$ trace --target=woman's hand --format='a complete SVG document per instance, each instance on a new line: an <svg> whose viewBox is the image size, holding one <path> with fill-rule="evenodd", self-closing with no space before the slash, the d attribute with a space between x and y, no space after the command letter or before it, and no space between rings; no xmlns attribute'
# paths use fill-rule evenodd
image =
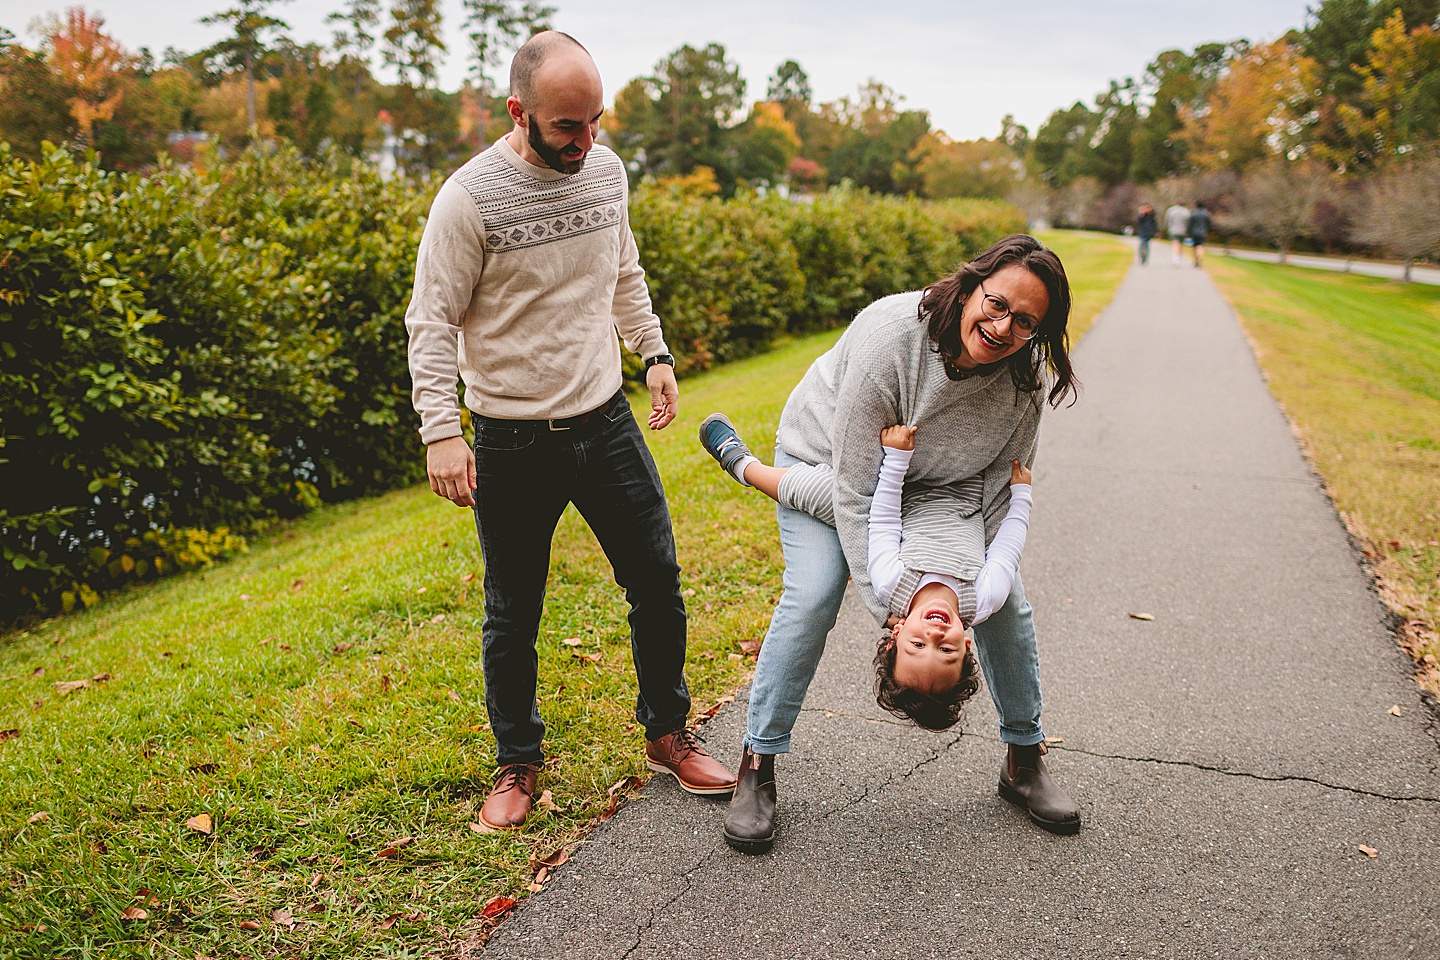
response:
<svg viewBox="0 0 1440 960"><path fill-rule="evenodd" d="M1012 460L1012 468L1011 485L1022 484L1028 485L1032 483L1032 476L1031 471L1027 468L1018 460Z"/></svg>
<svg viewBox="0 0 1440 960"><path fill-rule="evenodd" d="M881 431L880 439L883 446L901 450L914 450L914 443L915 427L903 424L888 427Z"/></svg>

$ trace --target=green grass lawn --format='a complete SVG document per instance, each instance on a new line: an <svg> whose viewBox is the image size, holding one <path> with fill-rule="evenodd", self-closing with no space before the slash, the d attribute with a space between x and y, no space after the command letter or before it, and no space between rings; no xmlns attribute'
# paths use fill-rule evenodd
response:
<svg viewBox="0 0 1440 960"><path fill-rule="evenodd" d="M541 709L548 726L547 800L519 833L480 833L473 829L494 769L482 690L480 558L470 514L418 487L321 510L268 536L236 560L108 597L93 609L0 637L0 957L301 956L422 955L477 930L482 906L496 896L524 897L536 871L531 861L574 846L611 807L611 788L645 775L624 603L593 537L571 510L555 537L548 601L539 644ZM726 410L761 457L769 457L782 404L804 371L840 334L831 330L682 383L681 418L650 440L670 497L691 617L688 677L698 713L737 690L752 667L739 642L761 639L780 588L782 567L771 503L722 476L694 438L699 420L714 410ZM1113 238L1055 237L1078 295L1098 313L1124 272L1089 267L1110 261ZM728 763L739 744L721 743L715 751ZM209 817L208 835L186 823ZM90 683L66 694L60 684Z"/></svg>
<svg viewBox="0 0 1440 960"><path fill-rule="evenodd" d="M1206 267L1241 318L1274 394L1289 415L1352 533L1363 545L1388 605L1410 622L1404 641L1421 666L1423 684L1440 695L1440 644L1435 631L1440 625L1440 287L1217 257L1207 260Z"/></svg>

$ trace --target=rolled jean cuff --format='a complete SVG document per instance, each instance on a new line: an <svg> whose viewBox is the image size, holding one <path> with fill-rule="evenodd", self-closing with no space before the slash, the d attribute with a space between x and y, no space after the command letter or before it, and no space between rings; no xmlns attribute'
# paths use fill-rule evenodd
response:
<svg viewBox="0 0 1440 960"><path fill-rule="evenodd" d="M764 740L747 736L743 745L753 753L761 755L776 755L790 753L790 734L784 735L786 736Z"/></svg>
<svg viewBox="0 0 1440 960"><path fill-rule="evenodd" d="M1045 737L1042 729L1029 727L1025 728L1009 727L1003 724L1000 727L1000 738L1003 743L1020 746L1030 746L1043 742Z"/></svg>

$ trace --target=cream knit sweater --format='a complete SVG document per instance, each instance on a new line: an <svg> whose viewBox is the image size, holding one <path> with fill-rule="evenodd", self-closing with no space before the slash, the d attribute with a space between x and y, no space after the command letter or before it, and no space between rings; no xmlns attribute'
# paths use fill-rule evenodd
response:
<svg viewBox="0 0 1440 960"><path fill-rule="evenodd" d="M594 146L581 172L569 175L526 162L503 138L448 177L434 201L418 251L413 295L405 317L414 405L421 418L421 436L426 444L462 434L456 390L457 371L464 384L465 405L475 413L502 419L564 418L596 409L618 390L622 381L616 328L628 347L646 358L667 352L658 318L654 314L627 215L628 185L621 160L606 147Z"/></svg>

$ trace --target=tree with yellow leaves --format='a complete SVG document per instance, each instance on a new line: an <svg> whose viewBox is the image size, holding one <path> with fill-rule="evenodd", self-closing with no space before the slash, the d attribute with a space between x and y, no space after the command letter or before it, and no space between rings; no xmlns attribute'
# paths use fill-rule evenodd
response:
<svg viewBox="0 0 1440 960"><path fill-rule="evenodd" d="M46 58L52 69L73 92L69 102L70 113L77 125L77 142L86 147L92 145L95 123L111 120L123 97L122 77L131 67L131 58L118 42L103 32L104 17L87 13L83 7L75 6L66 10L63 18L52 15L45 28Z"/></svg>
<svg viewBox="0 0 1440 960"><path fill-rule="evenodd" d="M1359 69L1363 87L1356 102L1338 106L1340 124L1360 152L1375 162L1406 155L1428 141L1440 140L1440 32L1426 24L1407 31L1403 14L1396 9L1384 25L1373 32L1367 63Z"/></svg>

